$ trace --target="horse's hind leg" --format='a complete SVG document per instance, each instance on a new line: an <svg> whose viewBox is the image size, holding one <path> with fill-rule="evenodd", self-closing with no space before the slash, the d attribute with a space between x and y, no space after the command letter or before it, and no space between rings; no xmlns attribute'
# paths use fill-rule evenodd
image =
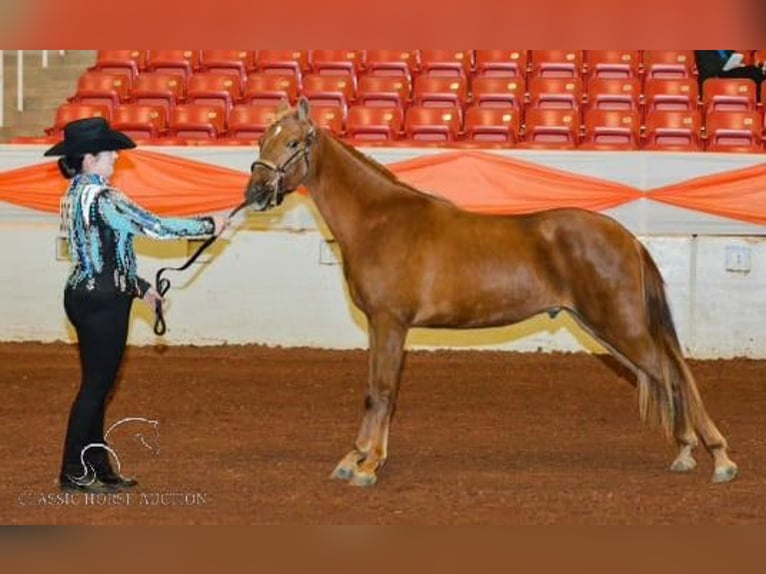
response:
<svg viewBox="0 0 766 574"><path fill-rule="evenodd" d="M712 480L717 483L727 482L735 478L738 471L737 466L729 457L727 451L728 447L727 442L706 411L700 395L690 371L683 358L678 356L675 352L674 358L680 371L680 375L686 383L682 387L683 399L692 414L692 424L714 459L714 472Z"/></svg>
<svg viewBox="0 0 766 574"><path fill-rule="evenodd" d="M706 411L692 374L675 340L658 346L657 353L664 353L661 364L666 365L654 376L659 376L659 381L669 379L670 385L669 394L672 398L675 412L675 424L674 433L680 448L679 453L670 468L674 471L685 472L693 469L696 464L690 451L697 445L697 434L701 437L704 444L713 457L714 465L713 482L728 482L737 476L737 466L727 455L727 442Z"/></svg>
<svg viewBox="0 0 766 574"><path fill-rule="evenodd" d="M369 322L370 338L369 361L369 389L365 401L365 412L354 448L344 456L332 473L332 478L347 479L352 485L371 486L377 482L377 472L386 461L389 429L398 391L404 353L404 345L407 329L390 317L371 317Z"/></svg>
<svg viewBox="0 0 766 574"><path fill-rule="evenodd" d="M725 482L733 479L737 473L736 464L727 456L727 442L706 412L692 375L679 351L671 348L666 344L654 341L648 334L629 341L623 339L620 345L606 345L612 352L634 366L637 372L642 417L655 413L659 417L672 417L673 423L672 432L680 450L669 469L678 472L689 472L697 465L691 451L698 445L698 433L714 459L713 482ZM664 409L662 404L663 400L667 403ZM664 391L657 385L664 385ZM654 402L654 408L648 405Z"/></svg>
<svg viewBox="0 0 766 574"><path fill-rule="evenodd" d="M679 452L669 469L675 472L687 472L693 470L696 466L696 461L693 456L693 449L698 446L698 438L686 416L675 416L674 432L675 440L679 447ZM657 400L653 385L661 384L661 381L652 382L652 377L645 371L638 368L637 375L637 381L640 413L643 420L650 416L651 409L649 402Z"/></svg>
<svg viewBox="0 0 766 574"><path fill-rule="evenodd" d="M640 369L637 372L637 381L639 401L639 407L642 420L652 417L662 417L663 407L654 403L670 400L670 405L674 411L673 432L680 451L669 468L675 472L687 472L693 470L696 466L696 461L693 456L693 449L698 446L698 439L684 405L679 402L680 397L674 396L672 390L669 390L667 399L662 399L660 391L663 379L656 374L652 377L648 372ZM670 424L664 422L663 426L668 429ZM666 409L665 416L671 416ZM662 372L658 368L657 373Z"/></svg>
<svg viewBox="0 0 766 574"><path fill-rule="evenodd" d="M627 339L623 334L630 331L627 325L608 325L599 330L590 325L580 314L574 313L575 317L581 325L598 340L615 356L637 373L641 416L645 419L653 417L666 420L665 428L669 430L669 417L673 420L672 433L680 450L669 469L678 472L690 472L696 465L692 452L698 446L698 433L714 458L715 471L713 477L713 482L723 482L733 479L736 475L737 469L726 453L726 441L705 411L703 404L692 375L680 353L667 348L666 344L653 340L649 333L643 329L633 330L633 336Z"/></svg>

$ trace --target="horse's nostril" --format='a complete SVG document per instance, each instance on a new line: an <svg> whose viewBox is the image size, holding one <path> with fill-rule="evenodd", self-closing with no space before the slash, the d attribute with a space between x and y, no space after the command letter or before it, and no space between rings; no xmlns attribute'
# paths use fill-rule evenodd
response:
<svg viewBox="0 0 766 574"><path fill-rule="evenodd" d="M251 199L259 197L264 194L264 190L262 185L251 185L246 189L245 194L246 197Z"/></svg>

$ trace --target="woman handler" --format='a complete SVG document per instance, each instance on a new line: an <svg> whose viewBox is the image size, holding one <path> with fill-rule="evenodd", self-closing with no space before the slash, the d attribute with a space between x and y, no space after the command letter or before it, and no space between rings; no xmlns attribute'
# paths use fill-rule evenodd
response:
<svg viewBox="0 0 766 574"><path fill-rule="evenodd" d="M162 298L149 283L137 275L133 239L136 234L162 239L218 235L227 226L227 219L219 216L188 218L162 218L138 206L120 191L110 186L118 150L134 148L135 144L127 135L111 129L105 119L93 117L74 121L64 126L64 139L45 152L45 156L61 156L57 163L63 176L72 180L66 195L62 214L66 223L72 268L64 290L64 309L77 334L82 374L80 386L70 411L59 480L62 490L105 493L135 486L137 481L122 476L113 470L104 438L104 417L107 400L114 386L126 344L133 298L141 298L153 308Z"/></svg>

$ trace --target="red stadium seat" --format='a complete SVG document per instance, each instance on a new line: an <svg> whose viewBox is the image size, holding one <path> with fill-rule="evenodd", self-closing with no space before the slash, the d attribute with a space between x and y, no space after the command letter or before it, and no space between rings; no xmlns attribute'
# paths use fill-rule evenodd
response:
<svg viewBox="0 0 766 574"><path fill-rule="evenodd" d="M130 77L124 73L103 72L94 70L85 72L79 77L75 94L70 100L82 103L101 104L106 105L111 109L130 99Z"/></svg>
<svg viewBox="0 0 766 574"><path fill-rule="evenodd" d="M142 72L146 70L146 50L98 50L95 63L92 69L104 72L122 73L130 75L131 82Z"/></svg>
<svg viewBox="0 0 766 574"><path fill-rule="evenodd" d="M408 140L419 143L432 142L446 143L456 141L459 137L461 128L458 108L449 108L427 107L412 104L405 113L404 137Z"/></svg>
<svg viewBox="0 0 766 574"><path fill-rule="evenodd" d="M745 78L718 78L714 77L706 79L702 87L702 102L705 112L716 110L725 111L729 110L744 111L750 111L756 108L757 93L755 84L752 80Z"/></svg>
<svg viewBox="0 0 766 574"><path fill-rule="evenodd" d="M185 104L178 104L171 112L168 128L168 135L183 140L215 140L226 133L226 113L219 105Z"/></svg>
<svg viewBox="0 0 766 574"><path fill-rule="evenodd" d="M472 106L466 110L464 125L465 140L475 142L500 143L510 146L515 145L519 140L520 126L519 111L515 109L506 109Z"/></svg>
<svg viewBox="0 0 766 574"><path fill-rule="evenodd" d="M357 99L358 103L366 106L378 106L389 107L394 106L399 108L403 111L408 104L410 99L410 86L406 78L397 76L383 76L361 75L359 79L357 95Z"/></svg>
<svg viewBox="0 0 766 574"><path fill-rule="evenodd" d="M262 73L283 75L288 74L294 75L300 84L303 74L310 71L309 54L307 50L277 50L270 49L266 50L258 50L256 57L256 70Z"/></svg>
<svg viewBox="0 0 766 574"><path fill-rule="evenodd" d="M141 74L136 79L131 94L131 100L135 103L150 105L161 105L165 107L169 118L171 110L179 103L183 103L186 95L186 82L184 76L176 73L156 72L146 72Z"/></svg>
<svg viewBox="0 0 766 574"><path fill-rule="evenodd" d="M337 136L343 136L345 132L346 116L347 110L337 105L312 105L310 108L310 116L313 122L318 126L328 130Z"/></svg>
<svg viewBox="0 0 766 574"><path fill-rule="evenodd" d="M584 133L580 149L616 150L623 151L638 150L640 142L640 127L641 123L639 113L635 110L590 109L585 113L584 122Z"/></svg>
<svg viewBox="0 0 766 574"><path fill-rule="evenodd" d="M763 152L762 135L763 117L760 111L720 111L714 110L707 113L705 118L706 128L706 150L717 152Z"/></svg>
<svg viewBox="0 0 766 574"><path fill-rule="evenodd" d="M320 74L356 76L361 72L363 61L363 53L359 50L320 50L311 50L309 57L309 65L312 72Z"/></svg>
<svg viewBox="0 0 766 574"><path fill-rule="evenodd" d="M194 73L199 71L200 57L200 50L149 50L148 54L146 67L148 71L160 71L168 73L174 73L183 75L186 81Z"/></svg>
<svg viewBox="0 0 766 574"><path fill-rule="evenodd" d="M373 75L386 75L405 76L411 85L413 75L419 72L418 51L398 50L371 49L364 52L364 66L368 74Z"/></svg>
<svg viewBox="0 0 766 574"><path fill-rule="evenodd" d="M537 149L575 149L579 142L580 126L579 112L565 109L549 108L528 108L525 114L524 141L518 147Z"/></svg>
<svg viewBox="0 0 766 574"><path fill-rule="evenodd" d="M371 106L355 105L350 108L348 112L346 136L357 143L363 141L393 141L398 139L403 129L403 113L401 108L397 107L386 108L377 106Z"/></svg>
<svg viewBox="0 0 766 574"><path fill-rule="evenodd" d="M465 77L459 76L446 77L421 75L415 78L413 89L413 104L428 107L455 107L461 110L466 107L468 99L467 82Z"/></svg>
<svg viewBox="0 0 766 574"><path fill-rule="evenodd" d="M529 101L529 106L539 108L564 108L572 110L580 110L583 100L583 90L582 79L578 77L569 78L563 77L554 77L534 76L528 81Z"/></svg>
<svg viewBox="0 0 766 574"><path fill-rule="evenodd" d="M230 138L256 142L266 130L274 121L279 108L277 104L271 105L258 105L238 104L233 107L229 114L228 123L229 128L228 133Z"/></svg>
<svg viewBox="0 0 766 574"><path fill-rule="evenodd" d="M352 77L346 76L341 76L314 74L304 75L303 82L302 95L306 97L312 105L336 105L342 107L344 116L346 115L349 104L355 100L355 88Z"/></svg>
<svg viewBox="0 0 766 574"><path fill-rule="evenodd" d="M255 50L232 50L210 49L202 49L200 57L200 72L226 73L238 76L240 84L244 86L247 78L248 71L255 67Z"/></svg>
<svg viewBox="0 0 766 574"><path fill-rule="evenodd" d="M644 72L647 79L651 78L668 79L690 78L693 77L696 65L693 50L645 50L643 60Z"/></svg>
<svg viewBox="0 0 766 574"><path fill-rule="evenodd" d="M421 49L418 53L421 74L429 76L467 77L471 74L473 67L473 50L458 50Z"/></svg>
<svg viewBox="0 0 766 574"><path fill-rule="evenodd" d="M505 77L488 75L474 77L472 84L472 100L473 104L484 107L514 108L519 109L523 108L525 104L525 82L523 76L513 77Z"/></svg>
<svg viewBox="0 0 766 574"><path fill-rule="evenodd" d="M222 106L227 112L242 99L242 90L238 75L212 72L198 72L188 79L186 103L205 104L217 104Z"/></svg>
<svg viewBox="0 0 766 574"><path fill-rule="evenodd" d="M527 71L528 61L527 50L501 50L477 49L475 52L475 76L501 76L505 77L510 76L524 78Z"/></svg>
<svg viewBox="0 0 766 574"><path fill-rule="evenodd" d="M113 112L111 126L115 129L121 131L136 140L155 140L165 135L167 128L167 114L165 108L160 105L148 105L128 103L116 107Z"/></svg>
<svg viewBox="0 0 766 574"><path fill-rule="evenodd" d="M671 151L702 151L701 136L701 113L696 110L655 110L647 112L645 123L645 131L643 149L650 151L656 150Z"/></svg>
<svg viewBox="0 0 766 574"><path fill-rule="evenodd" d="M297 100L299 92L298 81L295 75L291 74L280 75L276 74L252 73L248 75L243 101L252 104L277 104L282 100L287 100L290 105L294 105Z"/></svg>
<svg viewBox="0 0 766 574"><path fill-rule="evenodd" d="M637 78L640 73L640 56L638 50L584 50L584 59L586 72L589 79L598 78L619 78L623 79L632 78Z"/></svg>
<svg viewBox="0 0 766 574"><path fill-rule="evenodd" d="M111 111L108 106L97 104L86 104L74 102L61 104L57 109L54 120L54 125L50 128L45 129L46 135L60 136L65 125L70 122L79 119L90 117L102 117L109 121L111 120Z"/></svg>
<svg viewBox="0 0 766 574"><path fill-rule="evenodd" d="M531 72L532 76L580 78L583 70L583 50L530 50Z"/></svg>
<svg viewBox="0 0 766 574"><path fill-rule="evenodd" d="M641 102L641 88L640 81L635 77L616 78L595 77L588 80L587 97L587 109L602 109L639 110Z"/></svg>
<svg viewBox="0 0 766 574"><path fill-rule="evenodd" d="M663 79L647 78L644 85L644 102L646 111L659 110L681 110L690 111L698 108L698 83L696 79L691 78Z"/></svg>

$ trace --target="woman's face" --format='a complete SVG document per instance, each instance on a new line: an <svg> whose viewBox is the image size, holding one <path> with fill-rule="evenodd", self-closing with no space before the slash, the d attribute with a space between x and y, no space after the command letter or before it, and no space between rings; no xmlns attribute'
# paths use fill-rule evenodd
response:
<svg viewBox="0 0 766 574"><path fill-rule="evenodd" d="M115 162L118 155L116 151L103 151L96 154L86 154L83 161L83 171L86 173L96 174L108 179L113 175Z"/></svg>

